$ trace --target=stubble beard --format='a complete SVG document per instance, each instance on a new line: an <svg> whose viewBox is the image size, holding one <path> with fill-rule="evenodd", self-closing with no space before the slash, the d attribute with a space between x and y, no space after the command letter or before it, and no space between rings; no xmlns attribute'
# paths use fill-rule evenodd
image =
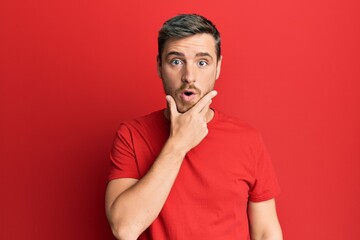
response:
<svg viewBox="0 0 360 240"><path fill-rule="evenodd" d="M203 94L202 91L192 84L191 85L187 84L183 84L182 86L174 91L171 91L168 87L164 85L164 90L166 95L171 95L175 101L178 113L184 113L188 111L194 107L204 96L214 89L214 85ZM181 92L185 90L185 89L189 89L194 90L198 98L195 102L184 102L178 97Z"/></svg>

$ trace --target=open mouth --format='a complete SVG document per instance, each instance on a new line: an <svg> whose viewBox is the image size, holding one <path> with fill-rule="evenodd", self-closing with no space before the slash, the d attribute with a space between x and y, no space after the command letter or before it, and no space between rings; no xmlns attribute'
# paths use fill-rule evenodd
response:
<svg viewBox="0 0 360 240"><path fill-rule="evenodd" d="M195 96L196 96L196 92L193 90L188 89L190 90L185 90L181 92L181 95L180 95L183 100L184 101L189 102L187 101L192 101Z"/></svg>

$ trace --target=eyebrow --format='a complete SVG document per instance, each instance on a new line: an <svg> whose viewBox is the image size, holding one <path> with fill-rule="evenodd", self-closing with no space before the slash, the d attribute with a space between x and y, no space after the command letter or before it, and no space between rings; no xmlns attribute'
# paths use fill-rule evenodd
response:
<svg viewBox="0 0 360 240"><path fill-rule="evenodd" d="M212 58L210 59L214 58L207 52L202 52L198 53L194 56L199 57L199 56L202 57L207 57L205 56Z"/></svg>
<svg viewBox="0 0 360 240"><path fill-rule="evenodd" d="M185 55L182 53L175 51L171 51L165 55L167 56L165 57L168 57L172 55L184 57Z"/></svg>
<svg viewBox="0 0 360 240"><path fill-rule="evenodd" d="M172 55L183 57L186 56L183 53L175 51L172 51L168 53L167 52L166 57L168 57ZM212 59L214 58L207 52L199 52L198 54L197 52L195 56L198 57L210 57Z"/></svg>

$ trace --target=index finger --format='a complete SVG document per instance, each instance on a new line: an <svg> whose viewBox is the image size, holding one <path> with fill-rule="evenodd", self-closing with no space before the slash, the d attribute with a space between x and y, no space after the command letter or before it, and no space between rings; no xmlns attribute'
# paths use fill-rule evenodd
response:
<svg viewBox="0 0 360 240"><path fill-rule="evenodd" d="M216 90L212 90L203 97L195 104L191 110L200 113L205 107L209 102L211 99L217 95L217 91Z"/></svg>

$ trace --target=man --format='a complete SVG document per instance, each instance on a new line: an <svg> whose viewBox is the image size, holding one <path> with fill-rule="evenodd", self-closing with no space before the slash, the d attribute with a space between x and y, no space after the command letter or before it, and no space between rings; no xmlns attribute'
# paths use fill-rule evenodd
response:
<svg viewBox="0 0 360 240"><path fill-rule="evenodd" d="M159 33L158 40L158 72L165 90L168 107L164 110L158 111L137 119L123 123L116 135L111 155L112 165L106 195L106 212L115 238L128 240L143 239L167 240L178 239L226 239L278 240L282 238L281 230L276 213L274 197L278 194L279 190L271 163L259 134L248 125L209 107L216 94L214 85L219 76L222 62L219 32L210 21L201 16L193 14L177 16L165 22Z"/></svg>

